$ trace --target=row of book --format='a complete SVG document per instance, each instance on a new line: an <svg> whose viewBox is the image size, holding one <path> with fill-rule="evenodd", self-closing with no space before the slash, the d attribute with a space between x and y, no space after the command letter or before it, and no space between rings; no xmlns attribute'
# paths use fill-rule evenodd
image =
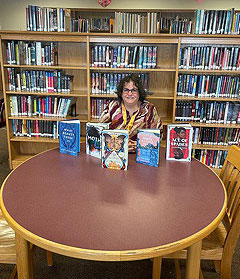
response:
<svg viewBox="0 0 240 279"><path fill-rule="evenodd" d="M49 71L39 70L41 71L35 70L23 70L19 71L14 68L7 68L8 76L8 87L10 91L19 91L40 92L44 92L55 93L59 92L66 93L70 93L73 77L72 75L67 75L61 70Z"/></svg>
<svg viewBox="0 0 240 279"><path fill-rule="evenodd" d="M177 91L177 96L201 97L214 97L219 98L217 97L228 98L240 98L240 77L236 76L229 76L223 75L219 76L215 75L195 75L179 74L178 78Z"/></svg>
<svg viewBox="0 0 240 279"><path fill-rule="evenodd" d="M109 17L101 17L97 18L92 17L88 18L84 18L80 16L77 17L79 18L71 18L71 29L70 27L71 32L113 32L113 25L114 19L112 19Z"/></svg>
<svg viewBox="0 0 240 279"><path fill-rule="evenodd" d="M58 122L54 121L32 120L12 119L12 132L15 137L36 137L36 138L40 137L57 139L58 137Z"/></svg>
<svg viewBox="0 0 240 279"><path fill-rule="evenodd" d="M223 45L208 46L204 45L200 46L188 46L180 48L179 65L179 69L194 69L217 70L240 70L240 52L238 46L221 46Z"/></svg>
<svg viewBox="0 0 240 279"><path fill-rule="evenodd" d="M134 13L120 12L115 12L114 25L114 33L145 33L154 34L158 32L158 28L157 13L155 12L147 12L146 16Z"/></svg>
<svg viewBox="0 0 240 279"><path fill-rule="evenodd" d="M102 113L108 104L110 100L111 99L97 98L92 98L91 101L91 117L94 119L99 119Z"/></svg>
<svg viewBox="0 0 240 279"><path fill-rule="evenodd" d="M30 117L34 116L53 117L66 117L70 107L70 103L72 106L75 100L74 98L70 98L52 97L51 96L47 97L25 96L26 95L21 96L17 95L17 96L9 96L10 110L10 116L23 116Z"/></svg>
<svg viewBox="0 0 240 279"><path fill-rule="evenodd" d="M49 66L58 64L58 47L57 43L53 42L36 42L14 41L8 41L7 44L6 53L7 59L7 63L13 65L42 65Z"/></svg>
<svg viewBox="0 0 240 279"><path fill-rule="evenodd" d="M196 11L196 18L195 33L198 34L239 34L239 14L235 12L233 7L232 9L228 10L200 10L200 9Z"/></svg>
<svg viewBox="0 0 240 279"><path fill-rule="evenodd" d="M29 5L26 9L26 27L27 31L56 31L60 32L69 31L70 19L70 9L62 8L55 8L41 7L33 5Z"/></svg>
<svg viewBox="0 0 240 279"><path fill-rule="evenodd" d="M192 101L187 102L185 101L176 101L176 108L175 121L190 121L204 123L211 123L234 124L240 124L240 103L236 102L237 103L227 102L215 102L217 101L212 102Z"/></svg>
<svg viewBox="0 0 240 279"><path fill-rule="evenodd" d="M157 46L126 46L120 45L116 47L109 46L103 45L96 45L92 46L91 53L91 63L92 67L100 67L123 68L136 68L143 69L152 68L156 68L157 62Z"/></svg>
<svg viewBox="0 0 240 279"><path fill-rule="evenodd" d="M130 74L128 73L112 73L92 72L91 75L91 90L92 94L116 94L117 90L117 86L122 78ZM142 74L138 74L138 75L141 79L145 90L148 91L149 85L149 75L148 73L144 73Z"/></svg>
<svg viewBox="0 0 240 279"><path fill-rule="evenodd" d="M194 149L192 155L192 156L208 166L214 168L222 168L227 155L228 151L224 150L216 150L198 149Z"/></svg>
<svg viewBox="0 0 240 279"><path fill-rule="evenodd" d="M235 145L240 145L240 128L224 128L198 127L194 127L193 130L193 142L194 144L213 145L232 145L237 144Z"/></svg>

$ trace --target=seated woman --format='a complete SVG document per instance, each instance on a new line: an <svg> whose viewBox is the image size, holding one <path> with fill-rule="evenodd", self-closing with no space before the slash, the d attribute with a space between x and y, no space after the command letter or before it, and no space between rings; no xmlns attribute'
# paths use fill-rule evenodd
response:
<svg viewBox="0 0 240 279"><path fill-rule="evenodd" d="M154 105L144 99L147 97L141 80L138 76L132 74L123 78L120 82L117 88L118 99L110 102L103 112L99 120L100 123L110 122L110 129L127 129L129 133L129 151L134 152L136 148L136 134L138 129L145 129L149 128L160 129L162 134L162 124L161 120L158 115L157 111Z"/></svg>

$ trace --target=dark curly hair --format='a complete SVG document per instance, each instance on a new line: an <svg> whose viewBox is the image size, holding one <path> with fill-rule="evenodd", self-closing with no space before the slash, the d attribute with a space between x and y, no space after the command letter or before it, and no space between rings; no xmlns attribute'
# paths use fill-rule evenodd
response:
<svg viewBox="0 0 240 279"><path fill-rule="evenodd" d="M139 99L142 103L144 101L146 97L146 93L143 86L142 81L137 75L133 74L126 76L123 78L122 78L117 87L117 92L116 92L120 101L122 101L122 94L125 83L132 81L134 85L138 88L139 98Z"/></svg>

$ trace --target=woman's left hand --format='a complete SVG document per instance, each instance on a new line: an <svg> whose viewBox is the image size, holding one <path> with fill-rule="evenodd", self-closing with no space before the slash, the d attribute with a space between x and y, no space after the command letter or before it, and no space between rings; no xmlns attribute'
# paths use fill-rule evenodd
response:
<svg viewBox="0 0 240 279"><path fill-rule="evenodd" d="M128 150L131 154L132 153L136 152L136 141L134 141L130 139L129 138L128 145Z"/></svg>

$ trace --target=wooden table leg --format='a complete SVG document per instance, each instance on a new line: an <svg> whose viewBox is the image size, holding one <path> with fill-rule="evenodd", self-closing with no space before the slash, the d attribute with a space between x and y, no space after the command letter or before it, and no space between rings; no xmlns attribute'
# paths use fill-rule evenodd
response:
<svg viewBox="0 0 240 279"><path fill-rule="evenodd" d="M16 243L17 263L17 267L18 279L33 279L33 267L32 254L30 250L30 243L18 234L16 232Z"/></svg>
<svg viewBox="0 0 240 279"><path fill-rule="evenodd" d="M161 271L162 257L155 257L157 258L153 258L153 266L152 275L152 279L160 279Z"/></svg>
<svg viewBox="0 0 240 279"><path fill-rule="evenodd" d="M202 241L200 241L196 243L187 248L187 262L186 275L186 279L199 279L200 261L201 255L201 251Z"/></svg>

